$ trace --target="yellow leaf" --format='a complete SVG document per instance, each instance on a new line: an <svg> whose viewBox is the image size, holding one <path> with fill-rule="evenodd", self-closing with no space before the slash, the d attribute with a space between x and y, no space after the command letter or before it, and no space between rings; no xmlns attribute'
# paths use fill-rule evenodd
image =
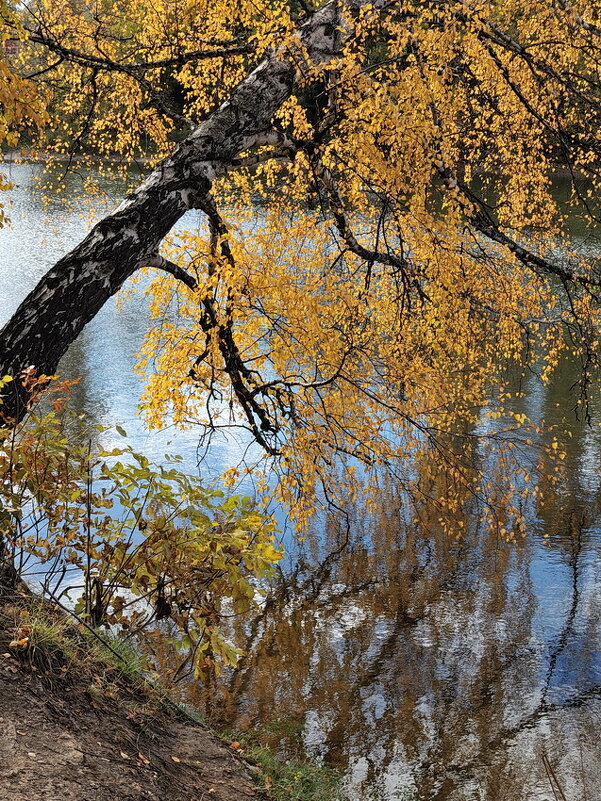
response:
<svg viewBox="0 0 601 801"><path fill-rule="evenodd" d="M14 648L24 648L28 647L29 639L28 637L22 637L24 638L12 640L9 644L9 647Z"/></svg>

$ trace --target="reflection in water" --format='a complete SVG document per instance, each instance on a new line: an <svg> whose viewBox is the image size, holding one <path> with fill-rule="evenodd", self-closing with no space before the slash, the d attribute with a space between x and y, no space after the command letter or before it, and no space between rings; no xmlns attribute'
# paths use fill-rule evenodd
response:
<svg viewBox="0 0 601 801"><path fill-rule="evenodd" d="M388 497L372 523L367 546L365 536L324 570L298 570L295 585L274 591L254 625L238 632L250 655L223 687L226 722L241 727L287 717L300 720L306 749L346 769L346 790L350 799L553 799L545 758L569 798L590 798L599 781L598 743L601 684L598 542L576 514L561 540L549 547L534 540L512 549L472 526L463 541L451 545L433 527L401 527Z"/></svg>
<svg viewBox="0 0 601 801"><path fill-rule="evenodd" d="M512 547L481 523L478 507L467 495L460 505L464 517L455 521L464 533L457 541L442 527L435 492L448 481L441 471L416 519L406 519L407 499L388 487L375 514L354 519L348 547L329 560L312 550L285 584L275 588L252 626L238 622L235 635L249 657L222 682L224 723L240 728L285 719L296 721L307 751L343 768L348 799L422 799L426 801L596 799L601 781L599 738L601 734L601 580L597 460L599 434L572 418L569 388L574 382L574 370L566 363L550 385L515 401L514 410L563 429L569 423L567 467L561 485L540 483L543 495L528 510L528 538ZM333 519L326 522L325 550L334 553L336 542L348 539L348 531ZM271 743L287 753L295 744L279 733ZM475 448L470 459L477 463L483 455ZM495 465L489 460L486 469L493 478ZM206 711L216 717L214 702Z"/></svg>
<svg viewBox="0 0 601 801"><path fill-rule="evenodd" d="M273 730L274 744L287 754L299 746L286 732L296 728L307 751L345 769L347 797L353 801L399 799L517 801L568 798L572 801L594 801L601 785L599 742L601 731L601 581L599 495L600 440L598 433L573 419L569 388L574 382L574 369L567 364L546 387L529 378L510 411L555 425L560 433L569 427L565 479L560 488L548 487L528 512L529 535L521 544L509 547L479 523L477 506L465 499L462 539L452 541L441 531L437 506L424 503L417 524L406 512L406 499L390 488L383 491L380 509L371 515L355 513L349 529L333 518L325 521L319 536L305 543L287 581L269 594L260 615L251 623L234 622L234 633L250 654L237 670L220 680L222 702L217 715L214 700L208 713L240 728L287 718L287 724ZM100 423L123 422L134 446L156 460L166 451L182 453L189 469L196 465L196 432L147 434L134 414L141 386L132 366L146 325L145 300L136 294L119 310L110 303L86 329L60 365L63 376L82 376L73 403ZM13 191L12 230L0 230L0 326L51 263L82 236L89 224L79 204L45 203L30 187L32 167L15 166L11 177L20 187ZM203 468L210 475L237 461L247 443L229 440L214 448ZM184 222L188 227L200 225L194 214Z"/></svg>

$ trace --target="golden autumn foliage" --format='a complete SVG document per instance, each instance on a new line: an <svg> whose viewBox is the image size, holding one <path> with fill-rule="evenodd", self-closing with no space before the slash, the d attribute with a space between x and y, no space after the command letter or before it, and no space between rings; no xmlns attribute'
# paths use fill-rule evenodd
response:
<svg viewBox="0 0 601 801"><path fill-rule="evenodd" d="M548 380L562 354L571 351L584 367L579 404L584 415L599 346L598 258L568 235L567 214L594 225L599 210L601 93L597 75L601 56L600 2L455 0L338 3L334 46L316 56L296 32L313 9L305 3L267 0L230 2L75 2L40 0L19 12L27 40L10 66L46 94L51 118L35 144L62 154L109 157L127 164L141 155L155 163L226 99L252 67L271 53L295 65L295 86L275 115L271 140L215 169L209 225L172 236L163 250L172 268L150 285L154 320L142 352L141 367L149 376L142 407L151 427L169 421L200 427L203 436L228 425L247 428L263 448L262 463L230 470L225 479L234 484L243 470L266 471L259 492L273 491L301 525L326 502L336 506L377 493L383 471L395 476L411 496L420 496L444 465L449 528L468 490L486 500L486 517L510 538L524 529L521 496L537 469L559 476L563 451L553 439L544 458L529 452L530 422L507 402L526 370ZM492 456L515 477L488 487L467 451L481 447L480 464ZM570 185L568 200L559 205L553 185L564 174ZM266 475L275 468L278 478L275 489Z"/></svg>
<svg viewBox="0 0 601 801"><path fill-rule="evenodd" d="M5 54L11 50L11 44L21 45L27 37L18 15L11 6L2 0L0 4L0 147L13 147L19 143L19 133L24 127L33 125L42 126L48 121L43 96L37 86L22 76ZM9 185L4 175L0 171L0 191L7 189ZM0 228L4 222L5 218L2 204L0 204Z"/></svg>

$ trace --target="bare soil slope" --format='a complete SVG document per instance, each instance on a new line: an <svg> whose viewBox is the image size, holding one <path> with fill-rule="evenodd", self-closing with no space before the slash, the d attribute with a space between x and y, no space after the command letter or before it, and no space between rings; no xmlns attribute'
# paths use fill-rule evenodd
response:
<svg viewBox="0 0 601 801"><path fill-rule="evenodd" d="M98 683L88 665L79 669L72 663L61 668L58 661L41 666L32 660L25 647L20 650L9 646L15 630L7 626L3 608L0 618L5 623L0 629L0 799L22 801L235 801L259 798L247 765L233 750L206 730L172 714L121 679L110 684L110 667L104 666L102 680Z"/></svg>

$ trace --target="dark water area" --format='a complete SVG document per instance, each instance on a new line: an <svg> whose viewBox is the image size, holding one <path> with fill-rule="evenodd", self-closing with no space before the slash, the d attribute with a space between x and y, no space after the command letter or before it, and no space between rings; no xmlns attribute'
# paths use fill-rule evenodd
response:
<svg viewBox="0 0 601 801"><path fill-rule="evenodd" d="M559 426L567 454L564 480L557 486L545 486L541 502L528 510L528 537L511 546L480 525L477 509L466 507L463 538L453 541L440 529L435 511L426 509L418 525L407 518L404 499L394 486L385 487L376 511L352 510L349 529L332 515L304 543L295 544L289 531L283 537L292 555L286 567L287 580L268 595L256 619L233 622L233 635L249 654L234 672L224 674L209 712L214 719L239 729L268 724L273 745L286 755L301 749L345 771L344 791L349 801L557 801L594 801L601 798L601 428L601 405L594 403L592 427L575 418L573 390L578 367L565 362L547 386L530 376L511 410ZM199 468L196 431L147 432L135 412L142 385L133 368L148 320L147 300L137 291L118 306L111 301L89 325L61 363L61 375L80 378L73 404L100 424L122 423L134 447L159 462L165 452L182 454L186 468L210 477L240 460L248 443L233 436L216 441ZM46 269L83 236L90 226L89 206L78 198L82 178L67 175L65 198L47 202L35 186L36 166L12 165L10 177L16 184L7 210L13 227L0 230L0 326L7 319ZM94 206L97 215L117 204L120 188L108 181ZM595 256L601 248L591 233L572 223L572 235ZM118 433L98 434L104 447L124 444ZM203 220L191 213L181 226L194 230Z"/></svg>

